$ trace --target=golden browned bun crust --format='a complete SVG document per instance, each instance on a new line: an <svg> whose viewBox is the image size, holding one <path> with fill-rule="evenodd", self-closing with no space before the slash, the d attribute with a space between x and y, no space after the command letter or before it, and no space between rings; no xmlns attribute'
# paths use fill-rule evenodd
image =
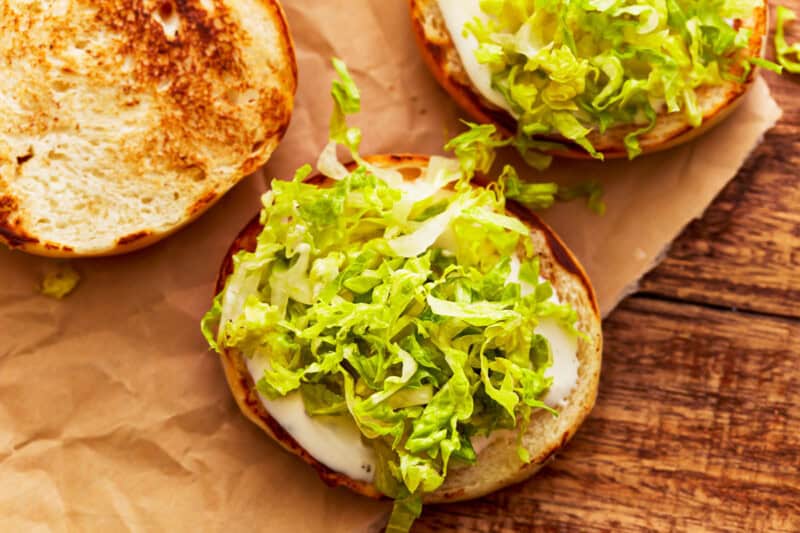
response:
<svg viewBox="0 0 800 533"><path fill-rule="evenodd" d="M578 355L580 365L578 383L557 419L542 411L533 415L523 441L532 458L529 464L520 463L517 453L516 435L503 434L479 453L477 465L464 468L451 468L443 486L435 492L425 496L427 503L458 501L478 497L524 479L534 474L568 442L592 408L596 397L601 363L602 343L601 321L594 291L582 267L554 232L535 215L518 205L511 203L507 209L530 227L535 248L540 255L542 276L550 281L561 300L570 303L579 313L578 329L586 333L589 340L580 339ZM241 353L227 349L220 357L229 386L237 403L245 416L260 427L283 447L316 469L322 479L330 485L345 486L367 497L382 498L380 492L371 484L354 480L321 464L297 443L262 406ZM254 250L257 236L262 229L256 217L249 223L232 244L221 267L216 286L217 293L221 292L233 268L232 256L239 250ZM413 179L428 163L428 157L419 155L378 155L366 159L377 166L402 170L407 179ZM311 181L324 187L326 180L318 176Z"/></svg>
<svg viewBox="0 0 800 533"><path fill-rule="evenodd" d="M246 175L253 172L267 161L289 125L297 82L296 61L284 13L277 0L96 0L92 2L67 1L54 6L20 0L0 0L0 183L0 243L31 253L66 257L120 254L152 244L196 218Z"/></svg>
<svg viewBox="0 0 800 533"><path fill-rule="evenodd" d="M437 0L409 0L413 28L422 56L433 74L442 86L467 113L480 122L492 122L509 136L517 133L517 120L505 110L496 106L481 95L470 81L444 22ZM656 152L670 148L699 136L733 111L755 78L755 67L743 83L728 81L718 86L698 88L698 104L703 116L703 123L697 128L691 126L682 112L660 114L655 126L651 131L640 136L639 140L643 153ZM639 126L617 126L608 130L603 134L594 131L587 136L593 146L607 158L627 157L624 141L624 136ZM748 49L742 57L760 57L765 42L767 26L767 1L763 0L748 20L735 20L735 25L749 27L752 31ZM582 159L592 158L585 150L558 135L541 137L566 144L567 150L552 151L552 155Z"/></svg>

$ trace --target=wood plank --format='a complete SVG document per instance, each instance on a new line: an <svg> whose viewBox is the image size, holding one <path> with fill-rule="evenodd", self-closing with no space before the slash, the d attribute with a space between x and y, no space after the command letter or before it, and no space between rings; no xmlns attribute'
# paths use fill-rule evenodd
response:
<svg viewBox="0 0 800 533"><path fill-rule="evenodd" d="M659 531L697 529L724 531L800 531L800 381L796 345L800 330L799 321L633 297L626 300L605 323L607 341L599 401L589 420L556 461L531 480L473 502L426 508L414 531L420 532L441 531L511 532L537 529L573 531Z"/></svg>
<svg viewBox="0 0 800 533"><path fill-rule="evenodd" d="M765 76L776 99L784 110L783 117L749 159L738 175L723 191L701 219L691 224L683 234L672 246L665 261L641 282L641 290L674 298L800 318L800 219L800 190L797 170L800 166L800 108L797 96L800 86L800 76L788 74L780 76L767 72ZM800 23L789 27L790 42L800 39ZM792 0L789 5L800 11L800 1ZM772 55L772 38L767 49ZM727 123L720 127L736 127Z"/></svg>

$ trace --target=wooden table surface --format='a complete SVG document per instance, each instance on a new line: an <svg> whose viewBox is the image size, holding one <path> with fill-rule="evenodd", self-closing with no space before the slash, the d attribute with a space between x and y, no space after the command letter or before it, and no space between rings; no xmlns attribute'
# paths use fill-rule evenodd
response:
<svg viewBox="0 0 800 533"><path fill-rule="evenodd" d="M566 449L534 479L473 502L426 508L414 532L462 530L494 533L538 530L581 531L800 531L800 185L800 75L764 73L773 94L785 112L782 119L702 217L690 225L672 246L665 261L643 280L640 291L622 302L604 323L605 345L600 391L595 410ZM800 39L800 21L789 31L790 42ZM800 0L788 0L784 3L800 13ZM772 38L767 56L773 57Z"/></svg>

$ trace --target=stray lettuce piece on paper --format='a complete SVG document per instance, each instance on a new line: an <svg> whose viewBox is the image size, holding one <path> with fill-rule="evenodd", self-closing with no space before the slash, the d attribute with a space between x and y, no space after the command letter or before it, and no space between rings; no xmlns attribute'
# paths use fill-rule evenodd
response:
<svg viewBox="0 0 800 533"><path fill-rule="evenodd" d="M586 198L587 206L591 211L598 215L604 215L606 208L603 198L604 192L602 184L597 181L585 181L572 186L561 186L552 182L526 182L521 180L513 167L507 165L498 179L499 183L504 187L506 198L514 200L533 210L540 210L552 207L556 200L561 201L571 201L578 198Z"/></svg>
<svg viewBox="0 0 800 533"><path fill-rule="evenodd" d="M46 296L60 300L72 293L80 281L80 275L70 264L63 263L58 265L55 269L45 274L39 287L39 292Z"/></svg>

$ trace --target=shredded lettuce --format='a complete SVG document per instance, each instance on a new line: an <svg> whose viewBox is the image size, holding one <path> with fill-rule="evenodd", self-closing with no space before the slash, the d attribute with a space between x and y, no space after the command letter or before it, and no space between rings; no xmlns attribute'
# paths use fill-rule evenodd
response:
<svg viewBox="0 0 800 533"><path fill-rule="evenodd" d="M750 63L770 67L758 58L749 58L747 52L750 30L734 25L734 19L747 19L758 5L757 0L507 0L480 0L483 15L466 24L464 31L477 39L476 59L491 69L493 87L500 92L518 119L518 132L514 144L537 169L547 166L551 160L541 152L557 150L565 145L546 139L557 134L600 160L604 157L592 144L589 135L619 125L633 126L624 141L629 157L633 158L642 152L638 139L652 129L659 112L683 112L691 125L698 126L703 120L697 102L697 89L703 86L716 85L735 78L743 63L749 73ZM797 53L796 49L783 48L790 53Z"/></svg>
<svg viewBox="0 0 800 533"><path fill-rule="evenodd" d="M463 121L469 129L452 139L445 145L445 149L453 151L460 164L462 170L465 175L471 177L477 172L488 173L491 168L495 158L495 148L509 144L510 141L503 140L494 125L488 124L479 125L474 123Z"/></svg>
<svg viewBox="0 0 800 533"><path fill-rule="evenodd" d="M414 521L420 516L422 509L422 500L420 495L411 495L401 499L396 499L394 503L393 510L388 524L385 529L386 533L404 533L409 531Z"/></svg>
<svg viewBox="0 0 800 533"><path fill-rule="evenodd" d="M360 112L360 92L351 77L345 63L335 57L332 62L339 77L333 83L331 92L334 102L334 107L330 122L330 139L349 148L353 153L357 153L361 140L361 131L357 128L349 128L346 123L346 115Z"/></svg>
<svg viewBox="0 0 800 533"><path fill-rule="evenodd" d="M504 189L506 198L514 200L533 210L539 210L551 207L556 200L565 201L570 201L577 198L586 197L588 208L596 214L603 215L606 208L603 198L604 190L600 181L586 181L571 187L567 186L560 186L556 183L526 182L520 180L516 171L512 166L506 166L497 181Z"/></svg>
<svg viewBox="0 0 800 533"><path fill-rule="evenodd" d="M547 149L546 143L537 143L525 141L524 145L519 143L520 139L504 140L494 125L486 124L480 125L464 121L469 129L451 140L445 145L445 149L453 151L456 155L464 176L470 179L477 173L487 175L491 169L495 159L495 149L512 143L519 149L528 163L538 168L543 168L549 165L550 157L542 154L538 149ZM552 182L525 182L520 179L514 167L506 164L497 180L505 190L505 198L512 199L533 210L549 209L556 201L568 201L586 196L588 208L598 215L604 214L603 187L598 181L587 181L572 187L564 187ZM456 179L451 175L449 182L436 182L438 188ZM407 240L409 244L416 241L409 236Z"/></svg>
<svg viewBox="0 0 800 533"><path fill-rule="evenodd" d="M787 42L785 36L785 26L787 22L796 20L796 14L791 10L783 6L778 5L776 12L776 21L774 41L777 59L780 65L788 71L795 74L800 73L800 42L796 42L790 45ZM790 59L792 55L795 59Z"/></svg>
<svg viewBox="0 0 800 533"><path fill-rule="evenodd" d="M308 184L309 167L300 169L292 181L273 180L271 191L263 196L262 225L254 252L240 251L234 257L234 270L202 322L202 332L214 350L236 349L248 357L266 360L265 370L255 383L259 392L273 399L299 390L309 416L350 416L378 458L374 484L396 502L387 531L407 531L421 511L422 495L440 488L453 464L470 465L477 460L470 438L503 428L523 430L533 409L556 414L542 402L553 380L544 374L552 363L548 341L534 332L542 317L559 317L567 329L575 326L576 314L569 305L552 302L553 287L538 275L538 260L527 225L505 213L504 186L474 187L469 182L475 173L489 173L499 139L493 127L475 126L449 143L459 159L434 158L410 188L399 175L373 168L356 153L361 132L347 126L344 115L358 110L358 93L343 64L335 63L340 78L334 84L334 118L331 122L332 142L319 169L335 180L329 188ZM339 143L351 149L357 164L348 171L335 156ZM512 260L519 270L519 281L512 279ZM524 191L526 186L514 180L514 187Z"/></svg>
<svg viewBox="0 0 800 533"><path fill-rule="evenodd" d="M606 205L603 199L604 191L602 184L598 181L586 181L571 187L565 186L560 187L557 195L559 200L568 201L585 196L587 207L597 215L603 215L606 209Z"/></svg>

